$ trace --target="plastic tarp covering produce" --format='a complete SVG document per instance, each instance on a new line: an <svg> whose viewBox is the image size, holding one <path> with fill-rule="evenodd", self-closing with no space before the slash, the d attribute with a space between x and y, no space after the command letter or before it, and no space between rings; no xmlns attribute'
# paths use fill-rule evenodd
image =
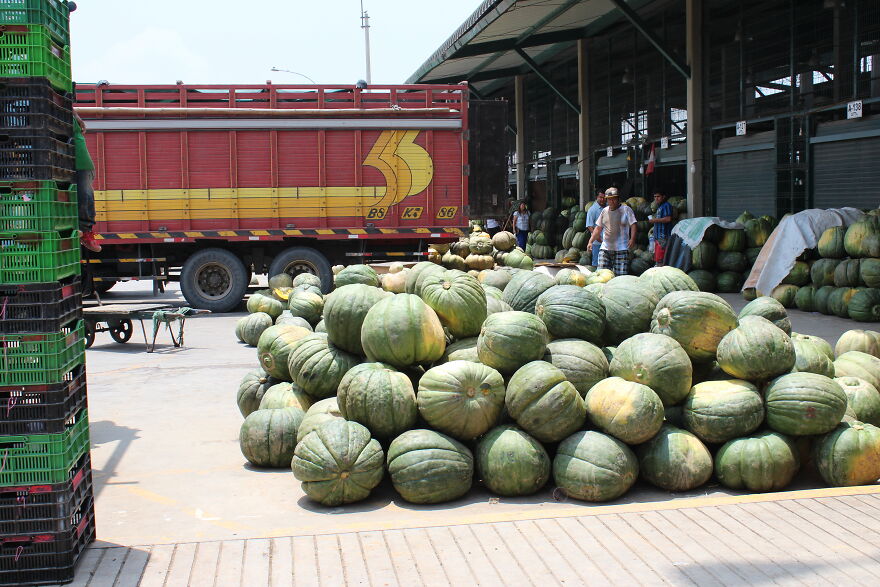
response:
<svg viewBox="0 0 880 587"><path fill-rule="evenodd" d="M783 218L767 240L756 260L749 275L744 284L743 289L751 288L768 295L789 274L799 256L806 250L817 246L819 238L826 229L836 226L848 226L863 217L864 213L854 207L836 209L809 209Z"/></svg>
<svg viewBox="0 0 880 587"><path fill-rule="evenodd" d="M679 221L673 228L664 259L664 264L678 268L686 272L691 271L691 251L703 240L706 230L714 224L726 229L743 229L740 223L726 221L718 217L698 217Z"/></svg>

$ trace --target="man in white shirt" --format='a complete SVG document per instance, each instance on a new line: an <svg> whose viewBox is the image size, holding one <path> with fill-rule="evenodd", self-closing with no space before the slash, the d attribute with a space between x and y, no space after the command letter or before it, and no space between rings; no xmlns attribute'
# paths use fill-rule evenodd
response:
<svg viewBox="0 0 880 587"><path fill-rule="evenodd" d="M600 214L587 246L589 250L593 243L601 240L598 268L611 269L616 276L628 274L629 254L629 249L633 247L636 239L637 229L635 216L631 208L620 202L620 198L617 188L609 188L605 193L607 205Z"/></svg>
<svg viewBox="0 0 880 587"><path fill-rule="evenodd" d="M500 228L498 221L493 217L488 217L485 222L486 231L490 236L494 236L495 234L499 232Z"/></svg>

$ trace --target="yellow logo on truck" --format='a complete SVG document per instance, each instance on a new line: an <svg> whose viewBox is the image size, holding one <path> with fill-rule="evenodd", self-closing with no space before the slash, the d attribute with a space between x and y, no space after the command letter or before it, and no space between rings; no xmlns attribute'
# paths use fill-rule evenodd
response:
<svg viewBox="0 0 880 587"><path fill-rule="evenodd" d="M415 142L420 130L387 130L382 131L362 164L376 168L384 176L385 186L315 186L264 188L218 188L96 191L96 216L99 221L158 221L186 218L192 220L231 218L239 219L276 217L289 218L351 217L358 216L371 220L385 219L388 208L426 189L433 179L434 171L431 155ZM402 218L418 218L422 212L414 207L401 211ZM437 218L452 218L454 212L450 215L437 214Z"/></svg>

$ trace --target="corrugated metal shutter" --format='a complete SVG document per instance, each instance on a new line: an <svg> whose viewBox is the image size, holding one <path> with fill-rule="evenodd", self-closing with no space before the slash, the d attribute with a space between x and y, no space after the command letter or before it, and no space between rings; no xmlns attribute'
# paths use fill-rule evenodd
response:
<svg viewBox="0 0 880 587"><path fill-rule="evenodd" d="M715 174L716 184L715 215L728 220L733 220L746 210L755 216L766 215L776 215L776 169L774 143L776 133L770 132L738 137L732 137L722 140L715 152Z"/></svg>
<svg viewBox="0 0 880 587"><path fill-rule="evenodd" d="M880 132L877 118L860 121L839 121L821 124L817 130L817 137L813 139L813 206L819 208L836 208L846 206L861 208L874 208L880 206ZM878 136L863 136L872 134Z"/></svg>

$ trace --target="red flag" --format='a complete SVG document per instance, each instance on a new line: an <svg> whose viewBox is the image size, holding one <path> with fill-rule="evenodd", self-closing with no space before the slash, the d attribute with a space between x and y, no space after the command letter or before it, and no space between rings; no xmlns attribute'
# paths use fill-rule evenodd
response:
<svg viewBox="0 0 880 587"><path fill-rule="evenodd" d="M647 161L647 167L646 165L645 175L648 175L654 172L655 168L655 149L656 145L652 143L649 157Z"/></svg>

